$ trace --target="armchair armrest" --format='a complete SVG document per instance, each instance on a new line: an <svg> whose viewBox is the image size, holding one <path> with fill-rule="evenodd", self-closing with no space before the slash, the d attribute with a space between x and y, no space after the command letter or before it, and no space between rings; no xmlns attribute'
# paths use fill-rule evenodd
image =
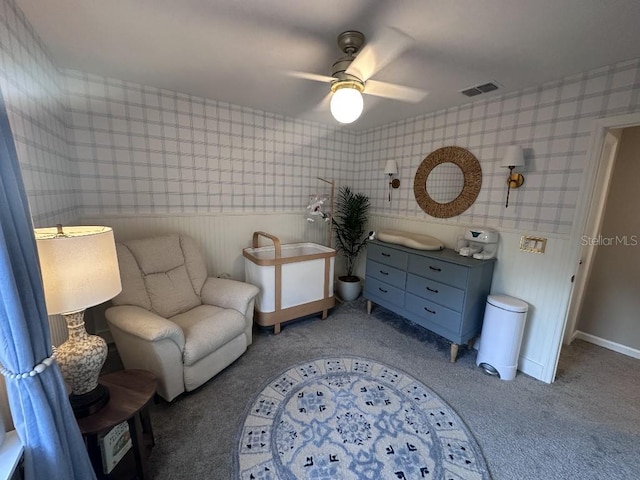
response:
<svg viewBox="0 0 640 480"><path fill-rule="evenodd" d="M170 401L184 391L184 368L182 360L185 344L185 339L182 329L176 324L141 307L129 305L122 305L112 307L106 310L105 315L113 336L121 359L125 368L130 369L141 369L150 371L158 378L158 392L165 400Z"/></svg>
<svg viewBox="0 0 640 480"><path fill-rule="evenodd" d="M179 347L180 351L184 350L185 341L182 329L174 323L156 314L138 306L123 305L109 308L104 312L108 322L123 331L142 340L150 342L155 342L164 339L170 339Z"/></svg>
<svg viewBox="0 0 640 480"><path fill-rule="evenodd" d="M235 309L244 316L250 303L256 296L259 292L258 287L250 284L233 280L209 277L205 282L201 291L201 299L203 303L221 307Z"/></svg>

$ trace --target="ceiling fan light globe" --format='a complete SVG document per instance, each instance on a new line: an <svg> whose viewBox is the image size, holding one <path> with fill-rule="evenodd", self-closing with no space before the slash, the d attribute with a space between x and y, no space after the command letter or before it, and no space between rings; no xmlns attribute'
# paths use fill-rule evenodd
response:
<svg viewBox="0 0 640 480"><path fill-rule="evenodd" d="M338 122L345 124L351 123L358 119L362 113L363 109L363 98L361 93L355 88L346 88L338 88L333 94L330 103L330 109L333 116Z"/></svg>

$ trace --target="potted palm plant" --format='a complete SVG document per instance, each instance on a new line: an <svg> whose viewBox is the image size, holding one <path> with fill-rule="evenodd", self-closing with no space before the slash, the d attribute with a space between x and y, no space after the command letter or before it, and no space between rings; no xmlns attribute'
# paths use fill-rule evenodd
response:
<svg viewBox="0 0 640 480"><path fill-rule="evenodd" d="M332 220L336 242L336 250L344 256L346 263L346 275L338 277L337 287L338 295L345 301L353 300L359 296L361 289L361 282L359 277L354 275L354 269L356 260L361 251L365 248L368 237L365 233L370 204L367 196L361 193L355 193L347 186L342 186L339 191Z"/></svg>

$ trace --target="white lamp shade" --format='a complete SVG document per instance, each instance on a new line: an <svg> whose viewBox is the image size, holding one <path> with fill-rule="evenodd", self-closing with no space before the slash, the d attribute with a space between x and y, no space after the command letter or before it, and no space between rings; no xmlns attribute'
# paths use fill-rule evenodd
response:
<svg viewBox="0 0 640 480"><path fill-rule="evenodd" d="M358 119L363 110L363 101L362 94L356 88L343 87L345 88L340 88L333 93L330 103L330 109L333 116L338 122L346 124L351 123Z"/></svg>
<svg viewBox="0 0 640 480"><path fill-rule="evenodd" d="M393 160L388 160L386 163L384 170L384 173L388 175L397 175L398 171L397 161Z"/></svg>
<svg viewBox="0 0 640 480"><path fill-rule="evenodd" d="M77 226L75 227L64 227L64 235L59 235L56 227L35 229L36 238L48 314L50 315L74 312L102 303L116 296L122 290L113 232L111 228L98 226Z"/></svg>
<svg viewBox="0 0 640 480"><path fill-rule="evenodd" d="M507 147L501 166L504 167L520 167L524 166L524 161L523 150L521 146L517 145L511 145Z"/></svg>

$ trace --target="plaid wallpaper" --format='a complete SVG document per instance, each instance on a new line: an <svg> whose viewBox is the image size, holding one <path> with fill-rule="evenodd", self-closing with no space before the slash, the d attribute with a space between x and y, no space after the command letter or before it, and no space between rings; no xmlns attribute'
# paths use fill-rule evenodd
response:
<svg viewBox="0 0 640 480"><path fill-rule="evenodd" d="M303 211L311 193L327 191L318 176L349 184L370 196L374 213L465 225L470 224L565 235L571 230L594 118L633 112L640 108L640 59L596 69L543 85L356 133L336 125L324 125L169 91L75 71L60 72L13 0L0 0L0 84L7 106L36 226L72 221L80 216L126 213L187 214L232 212ZM421 161L432 151L448 144L466 147L479 159L483 170L483 185L476 203L461 216L439 221L425 214L415 203L412 178ZM510 208L504 208L507 170L498 166L507 145L517 143L525 147L524 187L511 192ZM387 201L388 178L382 169L389 158L397 160L402 187L392 192L392 202Z"/></svg>
<svg viewBox="0 0 640 480"><path fill-rule="evenodd" d="M500 97L484 100L369 130L357 136L359 167L354 186L370 195L374 210L378 212L462 225L478 225L567 235L571 229L589 146L593 118L631 113L640 109L640 58L590 71ZM482 189L474 205L460 216L445 220L436 220L424 213L416 203L413 191L413 179L416 169L427 155L438 148L451 145L461 146L472 152L479 159L483 173ZM520 189L511 191L509 207L505 209L507 169L500 166L506 147L511 144L519 144L524 148L525 166L517 170L525 176L525 183ZM401 187L392 192L392 202L388 202L388 177L382 173L385 163L389 158L397 160Z"/></svg>
<svg viewBox="0 0 640 480"><path fill-rule="evenodd" d="M2 0L0 4L0 85L10 121L35 226L46 226L57 222L68 223L77 218L79 187L73 165L69 160L66 102L63 86L63 79L46 50L19 8L10 0Z"/></svg>
<svg viewBox="0 0 640 480"><path fill-rule="evenodd" d="M356 166L356 135L346 130L201 98L75 71L67 71L65 75L68 89L72 134L81 192L80 202L83 215L130 213L200 213L282 211L301 210L307 206L309 194L327 189L316 177L339 180L353 178Z"/></svg>

